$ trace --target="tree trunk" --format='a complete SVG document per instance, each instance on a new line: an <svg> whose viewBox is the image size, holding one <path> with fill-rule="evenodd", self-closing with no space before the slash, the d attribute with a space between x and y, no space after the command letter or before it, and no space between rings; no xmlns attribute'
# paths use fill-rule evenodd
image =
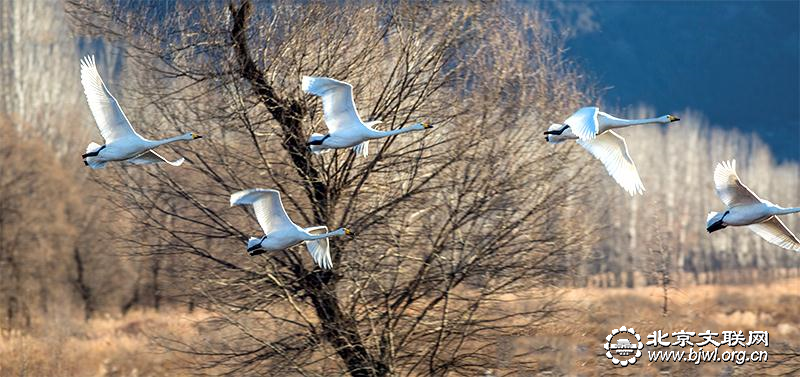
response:
<svg viewBox="0 0 800 377"><path fill-rule="evenodd" d="M79 248L73 248L73 257L76 268L76 278L73 282L83 303L84 309L84 320L87 321L91 318L95 310L93 293L90 286L86 282L84 273L85 269L84 263Z"/></svg>
<svg viewBox="0 0 800 377"><path fill-rule="evenodd" d="M152 274L151 276L152 280L151 286L152 292L153 308L159 312L162 299L162 296L160 290L160 280L159 282L161 266L159 258L155 257L156 258L152 258L151 270Z"/></svg>
<svg viewBox="0 0 800 377"><path fill-rule="evenodd" d="M249 0L244 0L237 9L232 2L229 9L233 20L231 34L242 77L250 83L256 95L281 126L283 146L289 154L293 165L299 175L305 178L304 184L314 206L314 219L321 223L327 223L328 211L328 186L320 177L319 172L311 163L310 153L305 144L305 139L301 126L307 112L305 105L297 101L281 97L274 89L252 59L248 50L246 33L248 20L252 11L252 5ZM341 311L336 291L336 279L334 274L329 271L318 271L308 274L303 270L297 273L305 275L304 281L317 315L324 329L323 338L332 345L352 376L367 377L388 375L388 366L372 357L365 346L354 320ZM331 253L334 259L334 263L338 263L335 245L331 245Z"/></svg>

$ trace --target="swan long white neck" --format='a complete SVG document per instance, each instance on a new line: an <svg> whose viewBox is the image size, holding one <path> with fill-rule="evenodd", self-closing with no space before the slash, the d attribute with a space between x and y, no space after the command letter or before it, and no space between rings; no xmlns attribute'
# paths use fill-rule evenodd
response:
<svg viewBox="0 0 800 377"><path fill-rule="evenodd" d="M309 236L309 240L317 240L326 238L330 237L334 235L333 232L329 232L327 233L316 235L312 234Z"/></svg>
<svg viewBox="0 0 800 377"><path fill-rule="evenodd" d="M603 114L598 116L598 120L602 128L609 129L621 128L636 125L663 123L662 117L654 118L632 119L624 119L615 117L607 114Z"/></svg>
<svg viewBox="0 0 800 377"><path fill-rule="evenodd" d="M374 130L371 136L373 138L382 138L396 135L413 131L417 131L418 129L413 127L405 127L393 130L384 131L380 131Z"/></svg>
<svg viewBox="0 0 800 377"><path fill-rule="evenodd" d="M322 234L309 234L309 236L306 240L317 240L326 238L334 236L340 236L345 235L345 233L343 229L337 229L337 230L330 232L329 232Z"/></svg>
<svg viewBox="0 0 800 377"><path fill-rule="evenodd" d="M780 207L776 207L778 208L774 211L776 216L777 215L783 215L795 213L799 213L800 211L800 207L792 207L788 208Z"/></svg>
<svg viewBox="0 0 800 377"><path fill-rule="evenodd" d="M184 134L172 137L168 138L159 140L150 140L150 144L151 144L150 148L154 148L163 145L179 141L187 140Z"/></svg>

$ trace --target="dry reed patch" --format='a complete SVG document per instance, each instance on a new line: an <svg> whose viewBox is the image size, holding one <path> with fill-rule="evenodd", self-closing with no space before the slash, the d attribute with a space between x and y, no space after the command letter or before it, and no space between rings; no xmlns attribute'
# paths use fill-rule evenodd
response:
<svg viewBox="0 0 800 377"><path fill-rule="evenodd" d="M672 375L717 375L724 372L733 375L769 374L776 375L785 370L777 366L780 357L771 355L768 363L752 363L738 366L733 363L708 363L697 366L687 363L650 362L642 360L636 365L625 368L614 367L603 355L602 343L611 330L621 326L632 327L647 341L646 336L657 330L671 333L683 330L701 332L708 330L719 333L726 330L743 331L745 335L750 331L764 330L770 333L770 346L765 350L776 354L787 347L800 348L800 341L797 337L800 320L800 279L795 278L766 284L727 286L696 286L676 287L670 290L667 314L663 313L663 293L660 287L622 288L581 288L564 290L562 305L566 309L561 319L547 326L528 346L539 345L542 350L534 355L543 369L556 373L594 375L608 374L625 375L657 375L668 372ZM541 347L542 343L551 347Z"/></svg>
<svg viewBox="0 0 800 377"><path fill-rule="evenodd" d="M4 332L0 336L0 376L112 376L125 377L162 376L166 375L175 376L189 375L184 368L190 366L186 360L174 352L167 352L152 343L150 336L165 334L180 334L188 339L198 335L194 324L208 315L197 311L191 314L170 312L134 312L120 318L108 316L103 318L93 319L86 323L75 320L63 320L38 327L35 331L25 332L17 330Z"/></svg>

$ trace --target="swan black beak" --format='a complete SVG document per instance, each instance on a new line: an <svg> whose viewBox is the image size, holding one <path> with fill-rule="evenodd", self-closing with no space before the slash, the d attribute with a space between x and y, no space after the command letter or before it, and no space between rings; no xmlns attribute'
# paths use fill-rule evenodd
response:
<svg viewBox="0 0 800 377"><path fill-rule="evenodd" d="M201 135L193 135L193 139L200 139L204 137Z"/></svg>
<svg viewBox="0 0 800 377"><path fill-rule="evenodd" d="M707 232L710 233L726 228L727 226L721 220L716 222L707 228Z"/></svg>
<svg viewBox="0 0 800 377"><path fill-rule="evenodd" d="M668 115L668 117L671 123L672 122L680 121L680 118L672 115Z"/></svg>

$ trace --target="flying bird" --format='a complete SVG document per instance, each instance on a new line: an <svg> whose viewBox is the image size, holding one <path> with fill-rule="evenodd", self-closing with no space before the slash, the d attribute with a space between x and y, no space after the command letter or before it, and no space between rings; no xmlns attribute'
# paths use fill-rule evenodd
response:
<svg viewBox="0 0 800 377"><path fill-rule="evenodd" d="M800 208L785 208L760 198L741 182L736 172L736 160L718 163L714 172L715 189L718 196L727 208L723 213L710 212L707 217L707 232L712 233L728 226L746 226L768 242L788 250L800 252L800 241L785 225L777 216L800 212Z"/></svg>
<svg viewBox="0 0 800 377"><path fill-rule="evenodd" d="M262 189L256 188L233 193L230 198L230 205L252 205L256 218L265 235L260 238L251 237L248 242L247 251L252 257L270 251L285 250L300 243L304 242L314 261L323 269L331 269L332 265L328 238L332 236L344 236L353 234L348 228L341 228L329 233L327 226L318 226L302 228L291 221L282 204L279 191L271 189Z"/></svg>
<svg viewBox="0 0 800 377"><path fill-rule="evenodd" d="M612 130L614 129L646 124L668 124L680 120L677 116L667 115L656 118L634 119L633 120L618 118L600 111L597 107L583 107L566 119L563 124L553 124L544 132L546 141L553 144L557 144L569 140L574 140L602 162L608 172L624 190L631 195L642 194L645 189L633 160L630 155L624 138Z"/></svg>
<svg viewBox="0 0 800 377"><path fill-rule="evenodd" d="M174 166L180 166L184 161L184 157L173 161L168 160L153 150L158 146L182 140L194 140L202 137L193 133L188 133L174 137L160 140L148 140L139 135L133 128L116 100L107 89L97 69L94 56L86 56L81 61L81 81L90 109L102 136L106 143L102 146L92 142L87 146L86 153L82 155L83 162L93 169L99 169L105 167L106 163L114 161L122 161L139 165L157 163L167 163Z"/></svg>
<svg viewBox="0 0 800 377"><path fill-rule="evenodd" d="M357 112L353 97L352 86L348 83L329 78L303 76L301 89L305 92L322 98L324 121L330 133L324 135L314 132L310 137L307 144L314 153L318 154L330 149L351 148L357 154L365 158L368 154L368 141L414 131L420 131L432 128L428 123L417 123L411 126L387 131L374 130L373 126L383 122L377 121L363 122Z"/></svg>

